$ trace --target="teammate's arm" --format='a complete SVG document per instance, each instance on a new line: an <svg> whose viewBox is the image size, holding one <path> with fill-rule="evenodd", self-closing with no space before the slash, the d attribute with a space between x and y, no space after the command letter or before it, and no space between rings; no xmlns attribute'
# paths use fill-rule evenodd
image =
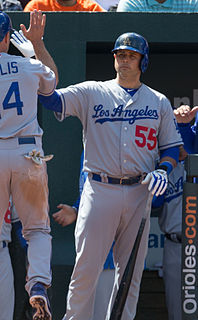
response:
<svg viewBox="0 0 198 320"><path fill-rule="evenodd" d="M65 226L69 225L76 221L77 215L77 209L73 206L74 207L64 204L60 204L56 207L60 210L52 215L55 221L64 227Z"/></svg>
<svg viewBox="0 0 198 320"><path fill-rule="evenodd" d="M52 111L62 113L62 101L60 96L57 90L55 90L51 96L48 96L38 95L40 103L47 109L52 110Z"/></svg>
<svg viewBox="0 0 198 320"><path fill-rule="evenodd" d="M56 85L58 82L58 72L57 68L53 59L49 53L46 48L43 40L44 32L46 21L46 16L44 13L43 15L41 11L34 10L33 12L30 12L30 22L29 27L30 28L26 29L25 25L21 24L20 26L23 33L26 38L31 41L32 44L34 48L36 59L41 61L44 65L48 66L54 72L56 76Z"/></svg>
<svg viewBox="0 0 198 320"><path fill-rule="evenodd" d="M35 53L34 48L30 40L27 39L24 35L22 31L23 30L18 31L20 32L16 31L11 35L11 39L10 40L15 47L22 53L24 57L31 57L35 56ZM45 108L52 110L56 112L62 113L62 104L59 93L54 91L52 95L50 96L46 96L38 95L39 99L39 100Z"/></svg>
<svg viewBox="0 0 198 320"><path fill-rule="evenodd" d="M169 175L173 168L175 168L178 162L179 158L179 146L177 146L175 147L167 148L167 149L160 151L160 161L159 168L163 168Z"/></svg>
<svg viewBox="0 0 198 320"><path fill-rule="evenodd" d="M183 105L178 108L174 110L174 114L177 121L177 123L190 123L194 118L198 110L198 106L195 106L195 107L191 109L190 106L186 105Z"/></svg>
<svg viewBox="0 0 198 320"><path fill-rule="evenodd" d="M80 169L79 184L79 196L74 205L72 206L71 206L64 204L60 204L56 207L60 209L59 211L53 214L53 217L55 221L63 226L66 226L72 223L77 219L77 215L79 207L80 201L81 196L85 181L87 177L87 173L83 171L84 151L83 151L81 155Z"/></svg>
<svg viewBox="0 0 198 320"><path fill-rule="evenodd" d="M191 109L188 105L183 105L178 108L174 110L174 112L182 138L184 143L185 149L188 153L198 153L198 124L197 126L198 120L198 108L196 105L195 107ZM191 122L194 118L196 114L195 124L191 127Z"/></svg>

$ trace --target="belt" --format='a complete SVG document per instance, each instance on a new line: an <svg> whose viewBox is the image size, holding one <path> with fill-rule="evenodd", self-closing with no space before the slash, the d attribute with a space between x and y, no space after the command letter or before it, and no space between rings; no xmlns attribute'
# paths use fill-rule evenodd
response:
<svg viewBox="0 0 198 320"><path fill-rule="evenodd" d="M18 141L19 145L26 144L36 144L36 139L33 137L18 137Z"/></svg>
<svg viewBox="0 0 198 320"><path fill-rule="evenodd" d="M7 242L5 241L0 241L0 248L4 248L7 247Z"/></svg>
<svg viewBox="0 0 198 320"><path fill-rule="evenodd" d="M177 233L170 233L172 234L166 233L165 236L167 239L177 243L181 243L182 242L182 238L181 234Z"/></svg>
<svg viewBox="0 0 198 320"><path fill-rule="evenodd" d="M115 184L126 185L132 185L140 182L142 178L142 175L138 175L140 176L130 177L116 178L107 176L106 178L105 176L105 183ZM103 182L103 181L100 175L98 174L92 173L92 179L99 182Z"/></svg>

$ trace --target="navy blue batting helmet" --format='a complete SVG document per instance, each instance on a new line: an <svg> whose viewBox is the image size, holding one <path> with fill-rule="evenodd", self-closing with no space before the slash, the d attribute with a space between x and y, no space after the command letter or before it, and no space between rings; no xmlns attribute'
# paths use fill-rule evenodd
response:
<svg viewBox="0 0 198 320"><path fill-rule="evenodd" d="M148 62L149 60L148 58L149 48L147 40L142 36L136 33L125 33L121 35L120 35L115 42L114 49L111 51L115 53L118 50L125 49L133 51L140 53L143 57L142 58L140 67L142 72L145 72L148 66Z"/></svg>
<svg viewBox="0 0 198 320"><path fill-rule="evenodd" d="M8 31L10 31L12 29L12 25L10 17L4 12L0 11L0 43L3 40Z"/></svg>

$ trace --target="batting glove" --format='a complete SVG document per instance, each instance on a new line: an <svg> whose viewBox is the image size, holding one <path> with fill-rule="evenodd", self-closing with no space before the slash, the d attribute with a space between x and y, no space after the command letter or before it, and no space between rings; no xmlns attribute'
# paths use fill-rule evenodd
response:
<svg viewBox="0 0 198 320"><path fill-rule="evenodd" d="M158 169L156 170L151 172L147 174L143 181L140 183L144 184L148 184L149 182L148 190L151 191L152 194L156 196L162 195L165 191L167 187L168 183L168 179L166 170Z"/></svg>
<svg viewBox="0 0 198 320"><path fill-rule="evenodd" d="M15 47L25 56L23 57L30 57L28 58L35 56L35 52L32 44L23 34L22 30L19 31L19 32L15 30L13 34L12 33L11 38L10 40Z"/></svg>

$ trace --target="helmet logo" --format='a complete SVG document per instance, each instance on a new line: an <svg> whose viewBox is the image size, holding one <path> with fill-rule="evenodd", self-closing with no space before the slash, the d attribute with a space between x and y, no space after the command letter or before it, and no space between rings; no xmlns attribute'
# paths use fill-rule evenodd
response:
<svg viewBox="0 0 198 320"><path fill-rule="evenodd" d="M129 38L125 38L123 41L123 45L128 46L132 46L132 44Z"/></svg>
<svg viewBox="0 0 198 320"><path fill-rule="evenodd" d="M147 68L148 64L148 57L149 47L147 42L145 38L142 36L138 34L132 32L128 32L119 36L115 42L114 47L115 48L111 51L114 52L114 53L120 49L126 49L140 53L142 56L141 64L140 67L142 72L145 72Z"/></svg>

